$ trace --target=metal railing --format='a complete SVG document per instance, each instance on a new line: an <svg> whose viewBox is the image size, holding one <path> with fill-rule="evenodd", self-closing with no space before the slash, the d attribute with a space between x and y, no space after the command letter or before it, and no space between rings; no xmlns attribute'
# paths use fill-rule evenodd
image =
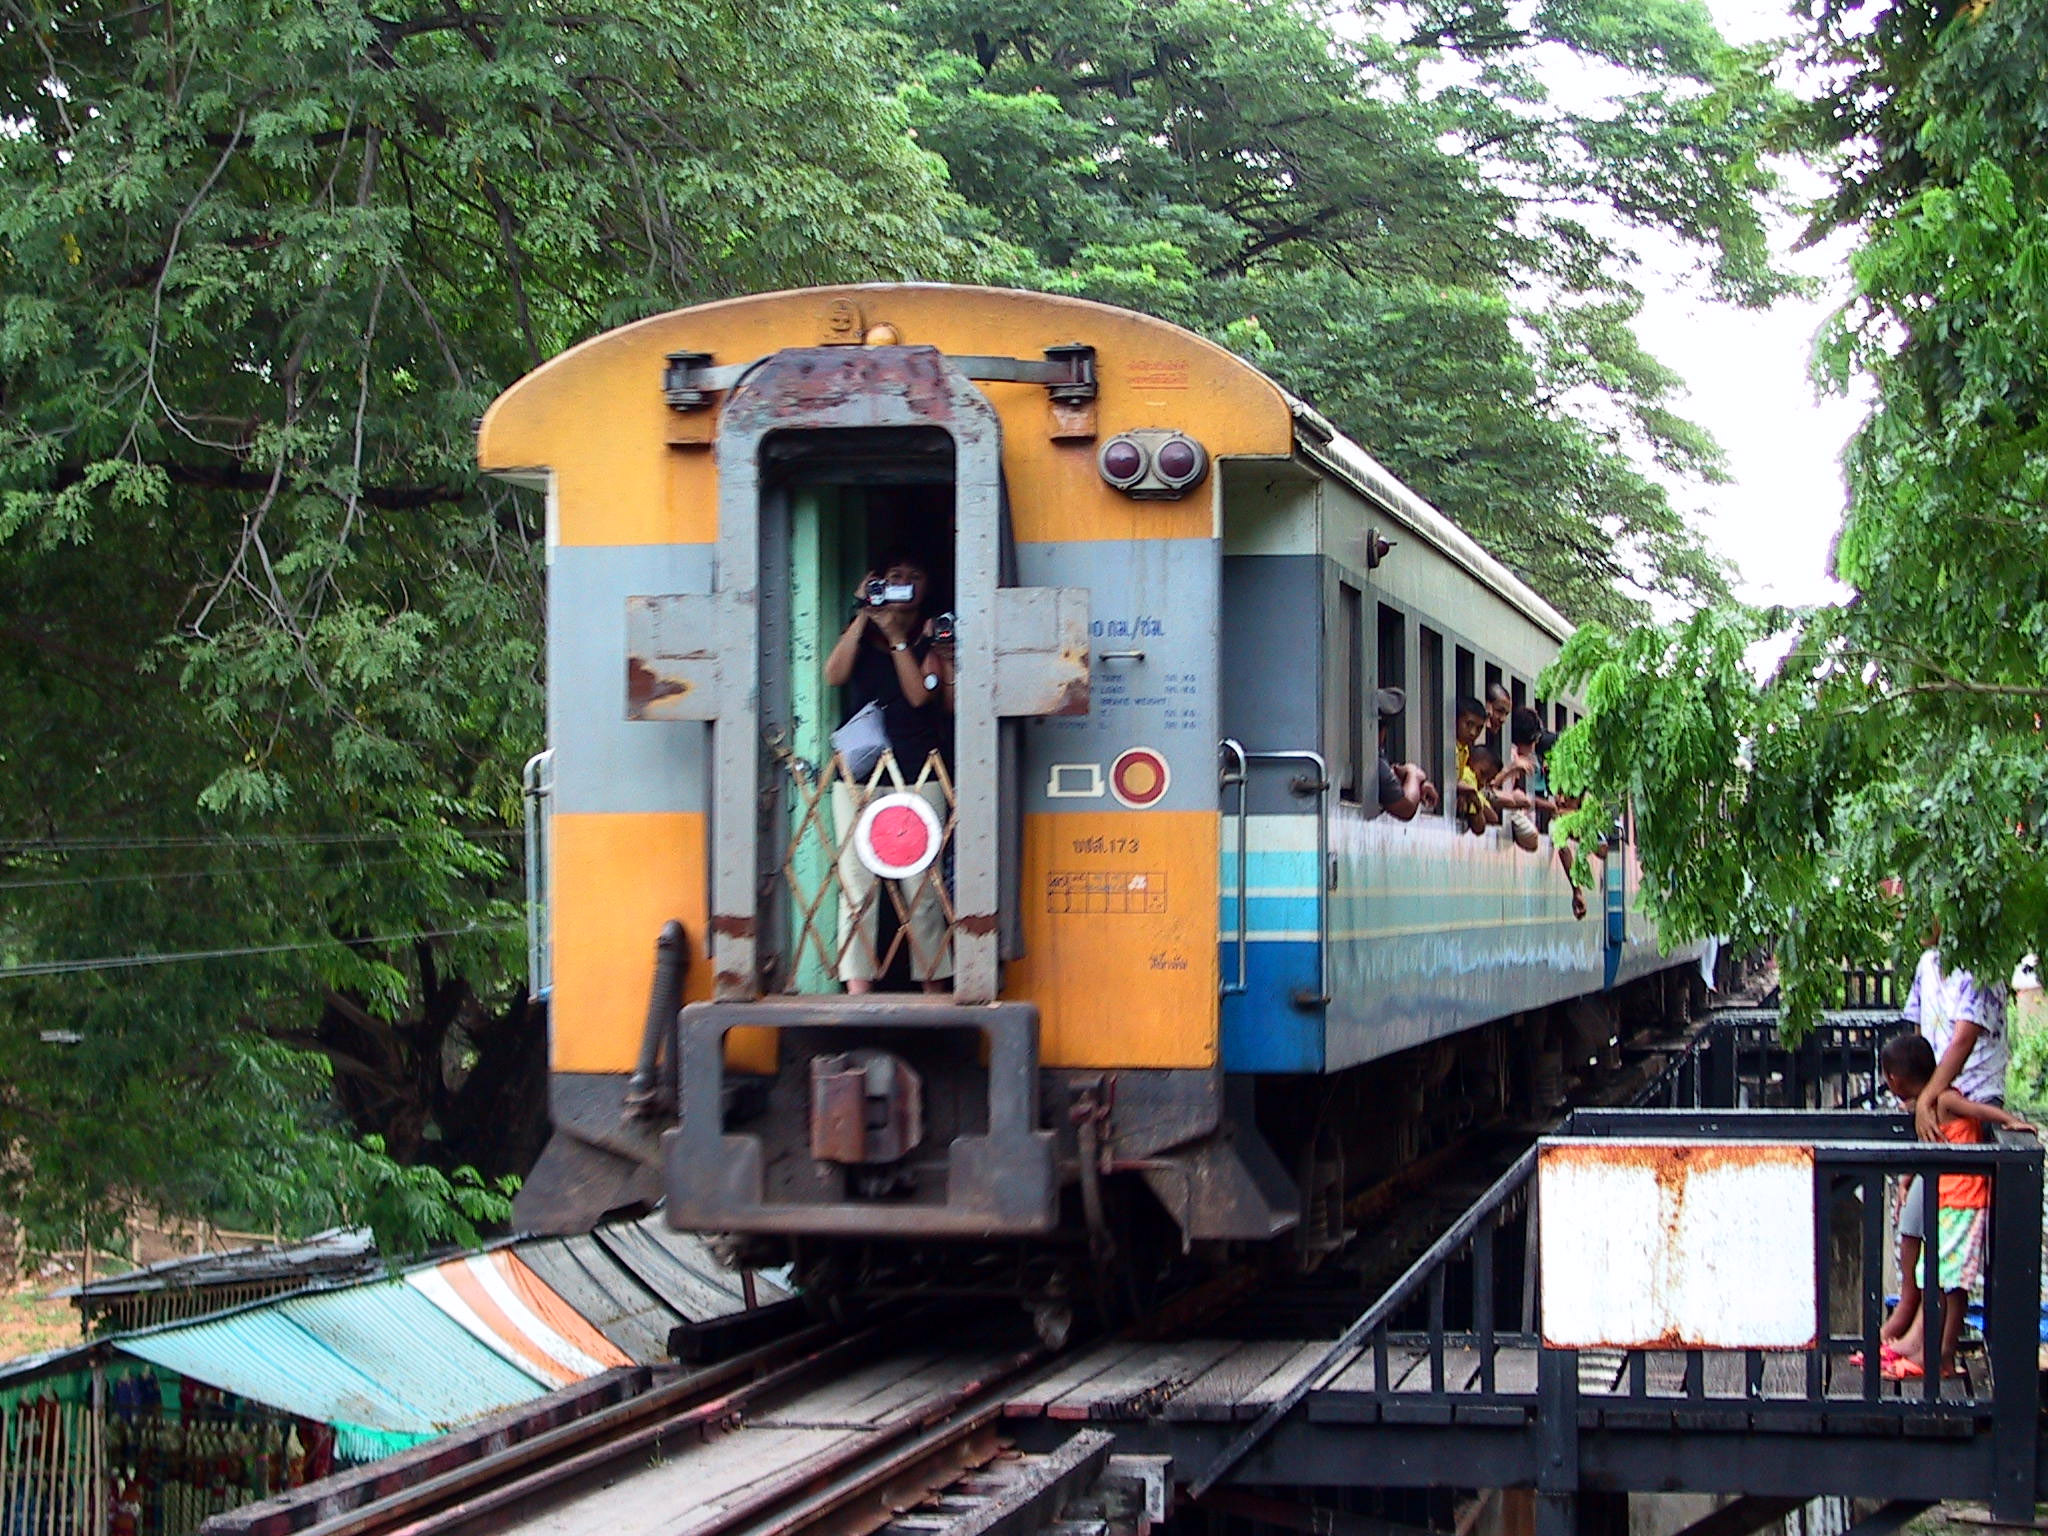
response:
<svg viewBox="0 0 2048 1536"><path fill-rule="evenodd" d="M1542 1346L1535 1148L1526 1155L1329 1348L1317 1366L1242 1433L1190 1484L1197 1495L1214 1485L1312 1392L1331 1417L1362 1422L1520 1426L1575 1446L1582 1410L1592 1409L1607 1429L1856 1434L1990 1436L1994 1487L1970 1491L2011 1509L2032 1507L2039 1408L2036 1355L2040 1311L2042 1152L2033 1137L2007 1132L1987 1146L1919 1143L1907 1116L1845 1110L1576 1110L1561 1128L1564 1136L1811 1147L1814 1184L1814 1346L1805 1350L1553 1349ZM1932 1244L1926 1244L1922 1375L1907 1382L1888 1381L1882 1362L1887 1259L1895 1244L1890 1189L1920 1175L1928 1232L1938 1231L1934 1207L1942 1173L1990 1176L1990 1252L1981 1346L1965 1353L1960 1376L1943 1380L1938 1355L1941 1304ZM1794 1276L1758 1275L1757 1285L1800 1283Z"/></svg>
<svg viewBox="0 0 2048 1536"><path fill-rule="evenodd" d="M1895 1013L1884 1011L1824 1015L1796 1044L1784 1042L1775 1010L1724 1010L1705 1023L1636 1100L1637 1106L1672 1109L1743 1108L1831 1109L1880 1105L1885 1093L1876 1060L1885 1040L1903 1026Z"/></svg>
<svg viewBox="0 0 2048 1536"><path fill-rule="evenodd" d="M1395 1379L1391 1368L1395 1349L1411 1350L1419 1341L1427 1366L1430 1395L1446 1400L1452 1390L1446 1364L1450 1349L1477 1345L1479 1398L1497 1398L1499 1353L1502 1346L1528 1348L1534 1345L1536 1286L1529 1221L1529 1195L1538 1152L1532 1147L1446 1232L1429 1246L1399 1279L1327 1348L1317 1363L1240 1433L1190 1485L1191 1497L1201 1498L1315 1389L1332 1385L1332 1373L1368 1350L1375 1384L1383 1389ZM1495 1285L1499 1233L1510 1224L1520 1229L1520 1281L1513 1299L1519 1327L1505 1333L1497 1328L1502 1298ZM1469 1265L1469 1313L1453 1328L1449 1308L1451 1273L1461 1263ZM1419 1333L1407 1315L1419 1302L1427 1318ZM1472 1393L1460 1391L1459 1398L1470 1406ZM1349 1367L1333 1379L1340 1381L1353 1373Z"/></svg>
<svg viewBox="0 0 2048 1536"><path fill-rule="evenodd" d="M1963 1413L2019 1394L2030 1425L2035 1412L2039 1316L2042 1153L2036 1137L2002 1131L1994 1144L1920 1143L1909 1115L1853 1112L1582 1110L1567 1118L1564 1135L1811 1145L1815 1167L1816 1341L1795 1381L1780 1371L1767 1383L1765 1351L1740 1351L1741 1377L1722 1369L1719 1388L1707 1378L1706 1359L1735 1352L1695 1350L1629 1352L1616 1394L1630 1398L1738 1396L1760 1405L1860 1401L1893 1413L1918 1412L1923 1405ZM1972 1369L1944 1384L1935 1361L1941 1307L1932 1243L1923 1244L1927 1311L1922 1376L1890 1396L1882 1371L1886 1265L1895 1242L1888 1182L1920 1178L1928 1230L1932 1233L1941 1174L1991 1178L1991 1248L2001 1256L1986 1276L1983 1370ZM1652 1390L1645 1378L1652 1354L1677 1357L1684 1376L1677 1392Z"/></svg>
<svg viewBox="0 0 2048 1536"><path fill-rule="evenodd" d="M1842 1002L1845 1009L1880 1009L1896 1011L1903 1001L1898 984L1899 978L1890 965L1864 965L1845 963L1843 969L1843 987Z"/></svg>

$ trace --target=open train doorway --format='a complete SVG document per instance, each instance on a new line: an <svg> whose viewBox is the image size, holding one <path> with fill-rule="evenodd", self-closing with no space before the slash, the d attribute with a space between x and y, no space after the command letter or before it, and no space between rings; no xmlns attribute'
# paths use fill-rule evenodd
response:
<svg viewBox="0 0 2048 1536"><path fill-rule="evenodd" d="M955 776L954 718L957 522L952 438L936 428L816 430L775 434L763 442L764 718L774 756L774 802L763 828L764 882L780 889L767 915L776 937L769 987L781 993L952 991L953 843L960 787Z"/></svg>

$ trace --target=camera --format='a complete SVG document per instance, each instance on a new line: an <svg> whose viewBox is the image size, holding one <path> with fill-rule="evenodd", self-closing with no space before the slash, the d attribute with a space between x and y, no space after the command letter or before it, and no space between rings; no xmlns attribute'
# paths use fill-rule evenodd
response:
<svg viewBox="0 0 2048 1536"><path fill-rule="evenodd" d="M864 584L863 593L866 604L871 607L910 603L916 600L916 588L914 584L891 584L879 577L873 577Z"/></svg>
<svg viewBox="0 0 2048 1536"><path fill-rule="evenodd" d="M936 644L952 644L956 637L957 615L948 610L932 618L930 629L930 638Z"/></svg>

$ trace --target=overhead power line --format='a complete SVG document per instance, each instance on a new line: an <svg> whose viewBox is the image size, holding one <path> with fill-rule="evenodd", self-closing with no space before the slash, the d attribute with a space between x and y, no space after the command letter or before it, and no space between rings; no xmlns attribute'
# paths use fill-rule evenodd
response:
<svg viewBox="0 0 2048 1536"><path fill-rule="evenodd" d="M122 851L192 847L317 845L405 841L420 835L414 832L383 832L379 833L270 833L191 836L21 839L0 839L0 854ZM492 827L474 828L446 827L440 829L472 840L517 838L524 835L520 829Z"/></svg>
<svg viewBox="0 0 2048 1536"><path fill-rule="evenodd" d="M509 922L477 923L449 929L420 931L355 939L330 938L280 944L237 947L209 950L99 957L86 959L30 962L0 968L0 980L109 970L312 950L339 944L346 946L404 943L425 939L516 930L523 925Z"/></svg>
<svg viewBox="0 0 2048 1536"><path fill-rule="evenodd" d="M83 887L127 883L177 881L286 873L349 872L355 869L408 863L408 857L401 855L385 855L359 859L347 865L311 866L302 865L218 866L188 870L176 870L84 876L61 876L32 880L0 881L0 891Z"/></svg>

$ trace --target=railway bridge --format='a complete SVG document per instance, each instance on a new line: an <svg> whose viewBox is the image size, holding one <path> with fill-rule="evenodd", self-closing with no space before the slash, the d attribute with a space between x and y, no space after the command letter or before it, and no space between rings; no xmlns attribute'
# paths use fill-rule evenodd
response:
<svg viewBox="0 0 2048 1536"><path fill-rule="evenodd" d="M1354 1513L1369 1490L1527 1489L1538 1536L1616 1532L1627 1494L1689 1491L1734 1497L1687 1536L1742 1536L1800 1502L1828 1494L1883 1502L1857 1536L1883 1536L1935 1500L1979 1500L2000 1520L2025 1521L2048 1491L2039 1395L2042 1151L2030 1136L1977 1147L1920 1144L1907 1117L1877 1111L1876 1049L1891 1015L1834 1016L1794 1049L1779 1045L1770 1015L1724 1013L1678 1050L1635 1108L1575 1110L1521 1155L1385 1292L1320 1337L1286 1332L1287 1308L1245 1303L1212 1310L1194 1329L1156 1326L1054 1355L972 1338L908 1338L901 1324L785 1340L705 1372L593 1393L589 1412L494 1424L321 1488L213 1520L220 1536L493 1530L693 1536L994 1536L1140 1533L1191 1510L1323 1536L1403 1536L1404 1526ZM1993 1273L1959 1376L1889 1381L1878 1367L1896 1189L1915 1174L1931 1208L1939 1173L1990 1174Z"/></svg>

